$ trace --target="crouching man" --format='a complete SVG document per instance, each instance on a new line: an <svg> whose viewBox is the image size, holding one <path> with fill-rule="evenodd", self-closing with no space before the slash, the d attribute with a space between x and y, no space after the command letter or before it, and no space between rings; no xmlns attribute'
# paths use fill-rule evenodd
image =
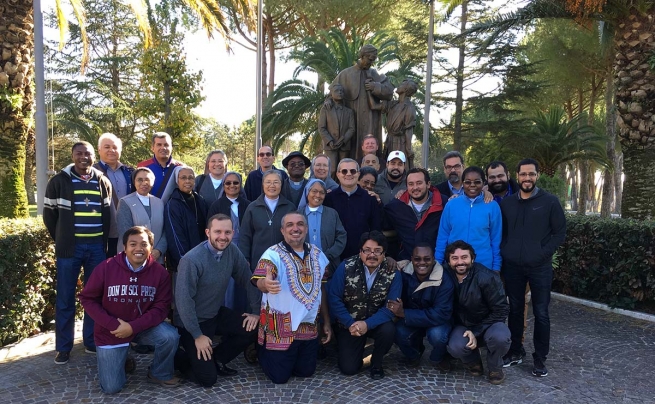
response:
<svg viewBox="0 0 655 404"><path fill-rule="evenodd" d="M474 261L476 256L472 246L460 239L446 246L445 257L450 267L449 273L455 284L455 325L450 335L447 349L452 356L461 360L471 375L480 377L483 373L483 365L478 346L486 346L488 351L487 358L489 382L493 384L501 384L505 378L503 370L503 356L508 352L511 342L511 334L505 322L509 313L509 304L499 274Z"/></svg>
<svg viewBox="0 0 655 404"><path fill-rule="evenodd" d="M95 268L88 282L79 296L83 307L95 322L94 333L97 350L97 362L100 386L103 392L109 394L118 393L126 383L125 364L132 341L144 345L154 346L154 357L147 376L148 381L166 387L176 387L180 380L174 376L174 358L178 345L179 336L177 330L171 325L165 322L172 300L171 280L167 271L151 257L154 241L154 234L145 227L136 226L127 230L123 236L124 252L104 261Z"/></svg>
<svg viewBox="0 0 655 404"><path fill-rule="evenodd" d="M329 342L332 335L326 298L322 290L329 262L326 256L315 246L305 242L308 227L305 216L298 212L289 212L282 218L281 231L285 240L270 247L262 254L251 280L263 293L261 307L258 339L259 347L258 356L260 364L265 374L273 383L280 384L286 383L291 376L304 377L311 377L316 369L319 346L318 333L319 306L323 322L324 337L321 342L325 344Z"/></svg>
<svg viewBox="0 0 655 404"><path fill-rule="evenodd" d="M450 362L446 352L447 345L452 326L453 296L454 284L450 276L444 273L443 267L434 260L434 247L429 243L421 242L414 247L411 258L411 263L406 266L401 274L403 286L401 299L389 301L387 306L398 319L396 326L395 342L406 357L408 366L413 367L418 366L425 347L423 342L425 335L433 348L430 355L430 361L444 372L450 371Z"/></svg>

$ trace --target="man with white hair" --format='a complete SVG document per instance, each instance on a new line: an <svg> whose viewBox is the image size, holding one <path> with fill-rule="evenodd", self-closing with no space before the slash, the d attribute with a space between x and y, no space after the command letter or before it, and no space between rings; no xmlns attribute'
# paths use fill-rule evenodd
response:
<svg viewBox="0 0 655 404"><path fill-rule="evenodd" d="M110 205L110 226L106 256L108 258L115 256L117 253L118 233L116 217L116 210L119 200L132 192L131 177L134 168L121 163L120 158L122 150L122 140L112 133L103 133L98 140L98 152L100 159L93 167L103 172L110 181L112 185L112 201Z"/></svg>

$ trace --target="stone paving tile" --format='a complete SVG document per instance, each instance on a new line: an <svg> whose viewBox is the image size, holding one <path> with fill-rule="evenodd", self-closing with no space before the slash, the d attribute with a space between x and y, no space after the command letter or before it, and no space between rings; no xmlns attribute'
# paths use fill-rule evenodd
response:
<svg viewBox="0 0 655 404"><path fill-rule="evenodd" d="M500 386L490 385L484 377L468 376L460 364L449 374L442 374L429 365L426 354L419 369L410 369L398 363L403 356L395 347L385 359L386 378L380 381L371 381L366 370L355 376L343 376L338 372L333 352L319 364L316 375L307 379L293 378L287 385L275 385L266 379L257 365L249 365L240 357L232 364L241 371L237 376L220 380L212 389L205 389L188 382L173 390L146 383L146 370L151 357L147 355L136 355L138 366L136 373L128 377L128 383L122 392L113 396L102 395L97 384L95 357L84 353L78 340L68 365L60 366L54 364L54 342L51 336L37 346L29 346L27 341L11 349L16 360L3 355L0 364L0 403L225 403L324 403L335 404L358 403L366 404L445 403L655 403L655 382L652 367L655 363L655 325L553 299L551 306L551 352L547 363L550 373L546 378L535 378L530 374L532 362L530 355L522 365L507 369L506 382ZM530 318L525 350L531 352L532 318Z"/></svg>

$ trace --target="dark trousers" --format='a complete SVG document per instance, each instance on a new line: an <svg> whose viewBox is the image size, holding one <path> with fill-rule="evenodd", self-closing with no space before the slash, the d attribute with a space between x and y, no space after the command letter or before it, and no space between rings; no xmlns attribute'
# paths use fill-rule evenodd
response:
<svg viewBox="0 0 655 404"><path fill-rule="evenodd" d="M497 371L502 369L503 365L503 356L508 352L510 344L510 334L509 330L505 324L499 322L493 324L489 327L480 335L476 335L477 343L478 347L486 346L488 350L487 359L487 366L490 371ZM472 350L465 346L470 342L468 338L462 337L467 329L464 326L456 325L451 332L447 348L448 352L455 358L459 359L466 365L481 361L480 352L478 348Z"/></svg>
<svg viewBox="0 0 655 404"><path fill-rule="evenodd" d="M384 355L387 354L393 345L395 334L395 326L392 321L388 321L372 329L368 330L366 334L362 336L352 336L347 329L339 325L335 327L338 347L338 365L341 372L347 375L353 375L359 372L363 364L364 351L367 338L372 338L375 340L371 360L371 368L381 368Z"/></svg>
<svg viewBox="0 0 655 404"><path fill-rule="evenodd" d="M186 329L182 329L180 341L187 355L193 375L199 384L205 387L213 386L217 380L216 363L227 364L245 350L247 346L256 341L257 329L249 332L243 328L243 319L242 315L225 307L221 307L217 315L213 318L199 323L202 334L211 338L215 335L221 335L221 343L213 349L211 360L198 359L194 338Z"/></svg>
<svg viewBox="0 0 655 404"><path fill-rule="evenodd" d="M107 250L106 254L106 258L110 258L114 257L117 253L118 238L108 238Z"/></svg>
<svg viewBox="0 0 655 404"><path fill-rule="evenodd" d="M282 384L287 383L291 376L304 377L309 377L313 375L316 369L319 344L318 338L310 340L294 340L290 346L286 351L272 350L266 349L266 345L262 346L258 346L258 360L266 376L275 384Z"/></svg>
<svg viewBox="0 0 655 404"><path fill-rule="evenodd" d="M521 268L505 266L502 271L505 282L506 293L509 299L510 311L508 319L508 325L511 332L512 343L510 349L511 353L520 353L522 348L522 338L524 330L524 313L526 284L530 285L533 313L535 317L534 336L535 357L545 361L549 352L550 330L549 308L551 287L553 278L553 270L551 266L536 268Z"/></svg>

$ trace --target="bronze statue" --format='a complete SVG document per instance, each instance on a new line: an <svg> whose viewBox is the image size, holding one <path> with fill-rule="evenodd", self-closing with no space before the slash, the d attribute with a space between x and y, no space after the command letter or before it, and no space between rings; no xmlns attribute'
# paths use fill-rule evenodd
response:
<svg viewBox="0 0 655 404"><path fill-rule="evenodd" d="M411 101L411 97L417 90L417 85L413 80L405 79L396 90L398 96L398 100L384 101L377 103L373 96L369 96L370 109L382 111L386 114L386 129L387 135L383 150L383 159L386 161L387 156L393 151L398 150L404 152L408 160L409 168L413 168L413 163L414 153L412 149L412 140L413 130L416 124L416 110L414 105Z"/></svg>
<svg viewBox="0 0 655 404"><path fill-rule="evenodd" d="M350 157L359 161L363 156L361 149L362 139L369 133L376 137L378 144L382 144L381 133L381 111L371 109L368 98L369 93L377 103L381 100L392 100L394 87L385 76L379 74L371 66L377 58L377 49L372 45L363 45L359 52L359 59L355 65L345 69L338 74L333 83L342 84L344 91L344 105L355 112L356 134L352 139L357 141L352 145Z"/></svg>
<svg viewBox="0 0 655 404"><path fill-rule="evenodd" d="M355 132L355 120L353 110L343 105L344 89L342 85L334 82L330 87L330 97L333 103L329 108L325 105L321 108L319 117L318 128L319 133L322 139L324 155L327 155L332 163L330 167L330 174L333 179L335 177L336 167L341 159L349 157L351 149L351 140Z"/></svg>

